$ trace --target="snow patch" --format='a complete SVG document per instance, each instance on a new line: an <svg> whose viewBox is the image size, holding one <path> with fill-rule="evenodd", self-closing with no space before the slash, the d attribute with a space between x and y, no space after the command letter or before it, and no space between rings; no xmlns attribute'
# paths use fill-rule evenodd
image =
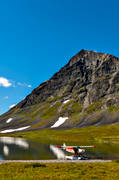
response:
<svg viewBox="0 0 119 180"><path fill-rule="evenodd" d="M13 119L14 118L9 118L6 122L6 123L10 123Z"/></svg>
<svg viewBox="0 0 119 180"><path fill-rule="evenodd" d="M68 118L69 117L59 117L58 121L53 125L50 127L53 128L58 127L65 122Z"/></svg>
<svg viewBox="0 0 119 180"><path fill-rule="evenodd" d="M70 99L66 100L62 103L64 104L68 103L70 100L68 100Z"/></svg>
<svg viewBox="0 0 119 180"><path fill-rule="evenodd" d="M10 109L16 106L16 104L13 104L9 106Z"/></svg>
<svg viewBox="0 0 119 180"><path fill-rule="evenodd" d="M23 127L15 129L10 129L1 131L1 133L7 133L19 131L29 128L31 126L25 126L27 127Z"/></svg>

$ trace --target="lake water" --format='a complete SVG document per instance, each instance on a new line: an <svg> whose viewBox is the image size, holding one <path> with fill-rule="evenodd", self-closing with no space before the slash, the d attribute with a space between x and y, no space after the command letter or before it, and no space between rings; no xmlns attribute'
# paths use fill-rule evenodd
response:
<svg viewBox="0 0 119 180"><path fill-rule="evenodd" d="M64 151L58 148L54 145L52 144L46 145L42 144L39 142L30 141L22 138L6 137L0 137L0 160L36 160L55 159L61 159L65 158L68 154ZM97 148L93 149L88 149L84 154L84 156L89 158L90 159L119 159L119 146L113 145L115 144L104 143L101 144L97 144Z"/></svg>

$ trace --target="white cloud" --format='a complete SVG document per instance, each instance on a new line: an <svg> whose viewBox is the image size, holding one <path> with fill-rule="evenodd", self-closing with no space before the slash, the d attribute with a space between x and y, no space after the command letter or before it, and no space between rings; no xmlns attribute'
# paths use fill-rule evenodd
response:
<svg viewBox="0 0 119 180"><path fill-rule="evenodd" d="M8 79L4 77L0 77L0 86L5 87L11 87L9 86L16 87L18 86L30 88L33 86L30 84L20 82L16 82L12 80L8 80ZM6 97L6 98L3 99L9 99L7 97L8 97L7 95Z"/></svg>
<svg viewBox="0 0 119 180"><path fill-rule="evenodd" d="M5 95L4 99L8 99L10 97L6 96Z"/></svg>
<svg viewBox="0 0 119 180"><path fill-rule="evenodd" d="M9 106L10 109L14 107L15 106L17 105L15 104Z"/></svg>
<svg viewBox="0 0 119 180"><path fill-rule="evenodd" d="M10 87L12 85L9 81L9 80L3 77L0 77L0 86L6 87Z"/></svg>
<svg viewBox="0 0 119 180"><path fill-rule="evenodd" d="M33 86L31 85L27 85L27 87L31 88Z"/></svg>
<svg viewBox="0 0 119 180"><path fill-rule="evenodd" d="M20 86L31 88L32 86L32 85L24 83L18 82L17 85Z"/></svg>
<svg viewBox="0 0 119 180"><path fill-rule="evenodd" d="M24 84L19 82L16 84L19 86L24 86Z"/></svg>

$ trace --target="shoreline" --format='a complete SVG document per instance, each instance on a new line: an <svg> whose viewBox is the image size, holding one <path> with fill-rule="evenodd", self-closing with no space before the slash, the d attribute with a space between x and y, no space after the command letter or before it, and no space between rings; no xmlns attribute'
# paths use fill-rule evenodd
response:
<svg viewBox="0 0 119 180"><path fill-rule="evenodd" d="M11 163L103 163L112 162L112 160L103 160L99 159L89 160L59 160L55 159L57 160L0 160L0 164Z"/></svg>

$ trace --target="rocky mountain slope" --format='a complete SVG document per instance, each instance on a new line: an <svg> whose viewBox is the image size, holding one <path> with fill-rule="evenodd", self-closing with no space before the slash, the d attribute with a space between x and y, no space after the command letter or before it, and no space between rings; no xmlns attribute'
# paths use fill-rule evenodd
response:
<svg viewBox="0 0 119 180"><path fill-rule="evenodd" d="M3 132L10 129L20 131L23 126L25 128L21 130L34 130L44 128L63 128L82 127L92 125L110 124L112 123L119 122L119 64L119 60L118 58L108 54L99 53L91 51L81 50L80 52L70 59L69 63L65 66L50 79L40 85L40 86L33 90L31 94L29 95L21 102L9 111L0 117L0 131Z"/></svg>

